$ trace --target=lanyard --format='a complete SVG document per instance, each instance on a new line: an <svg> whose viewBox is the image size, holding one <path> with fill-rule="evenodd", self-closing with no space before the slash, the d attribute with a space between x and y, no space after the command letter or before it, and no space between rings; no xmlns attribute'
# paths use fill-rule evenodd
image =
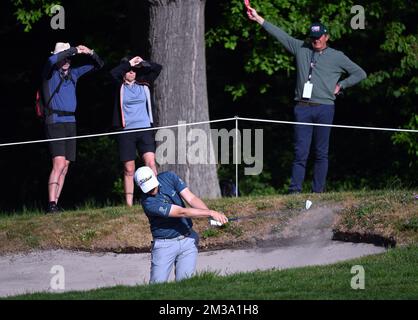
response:
<svg viewBox="0 0 418 320"><path fill-rule="evenodd" d="M308 77L308 81L310 82L312 75L313 69L316 63L316 61L314 61L315 52L313 49L310 62L310 65Z"/></svg>

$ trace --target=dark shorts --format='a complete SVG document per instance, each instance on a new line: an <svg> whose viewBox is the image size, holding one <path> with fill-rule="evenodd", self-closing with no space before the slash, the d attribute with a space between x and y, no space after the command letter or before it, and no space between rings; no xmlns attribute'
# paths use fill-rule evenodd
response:
<svg viewBox="0 0 418 320"><path fill-rule="evenodd" d="M150 130L148 131L136 132L120 134L117 137L119 148L120 160L124 162L129 161L135 160L137 156L137 149L141 156L147 152L151 152L155 153L156 150L154 134L154 131Z"/></svg>
<svg viewBox="0 0 418 320"><path fill-rule="evenodd" d="M49 147L51 155L53 158L57 156L65 156L66 160L74 162L76 158L76 139L68 139L70 140L55 141L49 142ZM70 123L62 123L46 124L45 131L47 139L63 138L76 136L76 125L75 121Z"/></svg>

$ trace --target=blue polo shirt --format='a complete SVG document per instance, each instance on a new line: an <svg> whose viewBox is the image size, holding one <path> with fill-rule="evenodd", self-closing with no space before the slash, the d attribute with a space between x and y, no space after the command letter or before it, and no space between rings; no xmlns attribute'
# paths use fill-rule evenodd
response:
<svg viewBox="0 0 418 320"><path fill-rule="evenodd" d="M148 218L152 235L154 239L170 238L174 238L192 231L193 224L191 218L175 218L169 217L169 213L173 204L183 207L186 207L179 193L187 187L183 180L177 176L174 172L163 172L157 175L157 179L160 184L158 192L155 196L142 193L141 196L141 203L144 211Z"/></svg>

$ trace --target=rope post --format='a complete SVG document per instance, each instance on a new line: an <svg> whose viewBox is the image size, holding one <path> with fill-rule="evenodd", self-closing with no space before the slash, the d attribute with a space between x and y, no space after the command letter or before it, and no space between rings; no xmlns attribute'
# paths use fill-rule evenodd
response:
<svg viewBox="0 0 418 320"><path fill-rule="evenodd" d="M236 171L235 169L236 179L235 183L236 187L235 192L235 197L238 198L238 148L239 144L238 139L238 116L235 116L235 131L236 129L235 136L235 161Z"/></svg>

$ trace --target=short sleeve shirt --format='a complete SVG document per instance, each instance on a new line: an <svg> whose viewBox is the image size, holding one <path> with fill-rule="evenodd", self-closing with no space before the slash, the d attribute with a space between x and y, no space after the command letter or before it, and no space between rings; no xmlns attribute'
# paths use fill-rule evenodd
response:
<svg viewBox="0 0 418 320"><path fill-rule="evenodd" d="M173 172L163 172L157 175L158 182L160 183L158 192L155 196L147 194L141 194L141 203L145 213L149 219L150 227L153 238L160 239L174 238L191 232L193 224L191 219L187 218L177 218L169 217L169 213L173 204L178 206L185 207L183 200L180 195L180 194L187 186L184 181Z"/></svg>

